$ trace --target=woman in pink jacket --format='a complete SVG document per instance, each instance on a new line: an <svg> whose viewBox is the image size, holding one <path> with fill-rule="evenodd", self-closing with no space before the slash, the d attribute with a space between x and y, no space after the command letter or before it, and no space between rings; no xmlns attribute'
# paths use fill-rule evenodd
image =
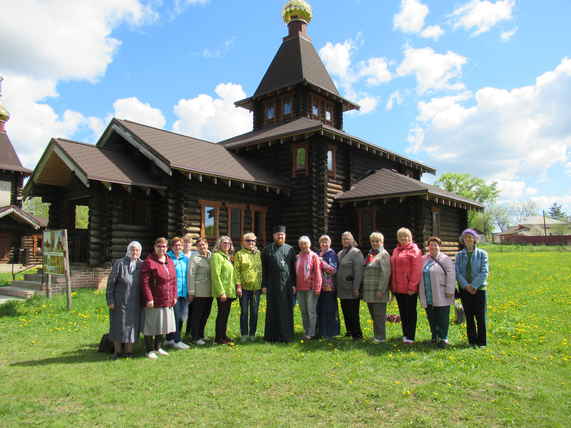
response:
<svg viewBox="0 0 571 428"><path fill-rule="evenodd" d="M296 292L302 317L304 332L304 340L312 340L316 334L317 312L317 305L322 286L322 280L321 261L318 255L310 249L311 243L309 237L303 236L299 238L298 244L301 252L296 257Z"/></svg>
<svg viewBox="0 0 571 428"><path fill-rule="evenodd" d="M403 342L409 344L414 343L415 337L417 318L417 300L422 268L422 253L418 247L412 240L412 234L410 230L406 228L400 228L397 232L398 245L393 251L391 258L391 270L392 274L391 283L391 290L397 300L401 320L403 335Z"/></svg>

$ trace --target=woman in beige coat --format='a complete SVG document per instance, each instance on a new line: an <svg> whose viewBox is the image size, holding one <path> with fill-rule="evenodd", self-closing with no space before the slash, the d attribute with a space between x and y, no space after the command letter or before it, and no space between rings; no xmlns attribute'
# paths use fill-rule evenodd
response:
<svg viewBox="0 0 571 428"><path fill-rule="evenodd" d="M363 271L363 263L364 259L361 251L357 248L355 240L351 232L344 232L342 235L342 243L343 249L338 253L339 265L336 277L336 282L337 294L340 300L346 328L347 332L346 336L352 336L354 340L362 339L363 335L361 330L359 312L360 308L360 289Z"/></svg>
<svg viewBox="0 0 571 428"><path fill-rule="evenodd" d="M443 348L447 346L448 342L448 333L450 306L454 303L454 290L456 282L455 270L453 263L449 257L440 251L441 241L438 237L430 237L428 241L429 250L429 254L423 257L423 267L419 291L421 305L425 308L432 335L432 342L437 343L439 347Z"/></svg>
<svg viewBox="0 0 571 428"><path fill-rule="evenodd" d="M378 232L373 232L370 236L371 249L365 259L364 265L363 282L363 299L367 304L373 323L374 336L373 343L381 343L386 341L386 330L385 326L386 316L386 307L389 300L389 283L391 272L390 255L384 248L384 237L382 233Z"/></svg>

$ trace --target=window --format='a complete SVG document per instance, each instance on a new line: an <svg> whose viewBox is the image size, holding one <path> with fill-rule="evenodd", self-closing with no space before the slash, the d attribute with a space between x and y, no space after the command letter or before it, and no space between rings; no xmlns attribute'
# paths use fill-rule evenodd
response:
<svg viewBox="0 0 571 428"><path fill-rule="evenodd" d="M245 205L241 204L226 204L228 211L228 232L230 237L234 240L240 240L244 232L244 217Z"/></svg>
<svg viewBox="0 0 571 428"><path fill-rule="evenodd" d="M292 102L291 98L286 98L283 102L283 114L284 116L288 115L292 113Z"/></svg>
<svg viewBox="0 0 571 428"><path fill-rule="evenodd" d="M366 208L357 208L358 230L358 239L360 244L367 247L369 243L368 238L372 232L376 230L376 208L372 207L368 207Z"/></svg>
<svg viewBox="0 0 571 428"><path fill-rule="evenodd" d="M336 171L336 151L334 146L329 146L328 150L327 151L327 167L328 175L332 177L335 177Z"/></svg>
<svg viewBox="0 0 571 428"><path fill-rule="evenodd" d="M271 120L273 120L275 117L275 106L272 104L267 104L266 107L265 111L266 119Z"/></svg>
<svg viewBox="0 0 571 428"><path fill-rule="evenodd" d="M88 229L89 217L89 207L85 205L75 205L75 230L84 230Z"/></svg>
<svg viewBox="0 0 571 428"><path fill-rule="evenodd" d="M256 236L258 240L258 246L263 246L266 242L266 227L267 207L252 205L250 207L252 218L252 230Z"/></svg>
<svg viewBox="0 0 571 428"><path fill-rule="evenodd" d="M9 205L11 204L11 200L12 184L10 181L0 181L0 206L4 206Z"/></svg>
<svg viewBox="0 0 571 428"><path fill-rule="evenodd" d="M438 208L433 208L432 211L432 235L435 236L440 237L440 209Z"/></svg>
<svg viewBox="0 0 571 428"><path fill-rule="evenodd" d="M218 238L219 232L219 209L222 203L214 201L199 201L201 209L201 232L202 236L209 238Z"/></svg>
<svg viewBox="0 0 571 428"><path fill-rule="evenodd" d="M319 117L319 107L317 103L314 103L313 102L311 111L313 116Z"/></svg>
<svg viewBox="0 0 571 428"><path fill-rule="evenodd" d="M297 144L292 147L293 152L292 173L293 176L299 175L308 174L308 155L307 146L304 144Z"/></svg>
<svg viewBox="0 0 571 428"><path fill-rule="evenodd" d="M328 108L325 112L325 120L329 122L331 122L332 118L332 114L330 110Z"/></svg>

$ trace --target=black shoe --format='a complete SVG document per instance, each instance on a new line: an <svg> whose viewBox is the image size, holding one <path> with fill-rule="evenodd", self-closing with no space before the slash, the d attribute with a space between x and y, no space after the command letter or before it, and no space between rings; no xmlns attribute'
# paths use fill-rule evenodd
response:
<svg viewBox="0 0 571 428"><path fill-rule="evenodd" d="M124 353L124 358L130 359L134 358L134 354L132 353L126 353L125 355Z"/></svg>
<svg viewBox="0 0 571 428"><path fill-rule="evenodd" d="M346 337L352 337L352 334L349 332L345 332L347 333L343 336Z"/></svg>
<svg viewBox="0 0 571 428"><path fill-rule="evenodd" d="M122 354L114 354L111 356L111 360L114 361L122 358L125 356Z"/></svg>

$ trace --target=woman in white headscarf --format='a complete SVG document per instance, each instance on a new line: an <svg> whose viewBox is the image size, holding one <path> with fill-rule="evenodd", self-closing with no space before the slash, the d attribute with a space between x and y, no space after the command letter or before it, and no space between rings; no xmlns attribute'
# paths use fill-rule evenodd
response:
<svg viewBox="0 0 571 428"><path fill-rule="evenodd" d="M106 296L110 314L110 327L109 336L114 344L114 351L113 359L124 357L133 357L133 344L138 340L140 329L140 314L141 308L139 280L142 262L140 258L142 248L140 242L134 241L127 246L126 256L115 261L108 279Z"/></svg>

